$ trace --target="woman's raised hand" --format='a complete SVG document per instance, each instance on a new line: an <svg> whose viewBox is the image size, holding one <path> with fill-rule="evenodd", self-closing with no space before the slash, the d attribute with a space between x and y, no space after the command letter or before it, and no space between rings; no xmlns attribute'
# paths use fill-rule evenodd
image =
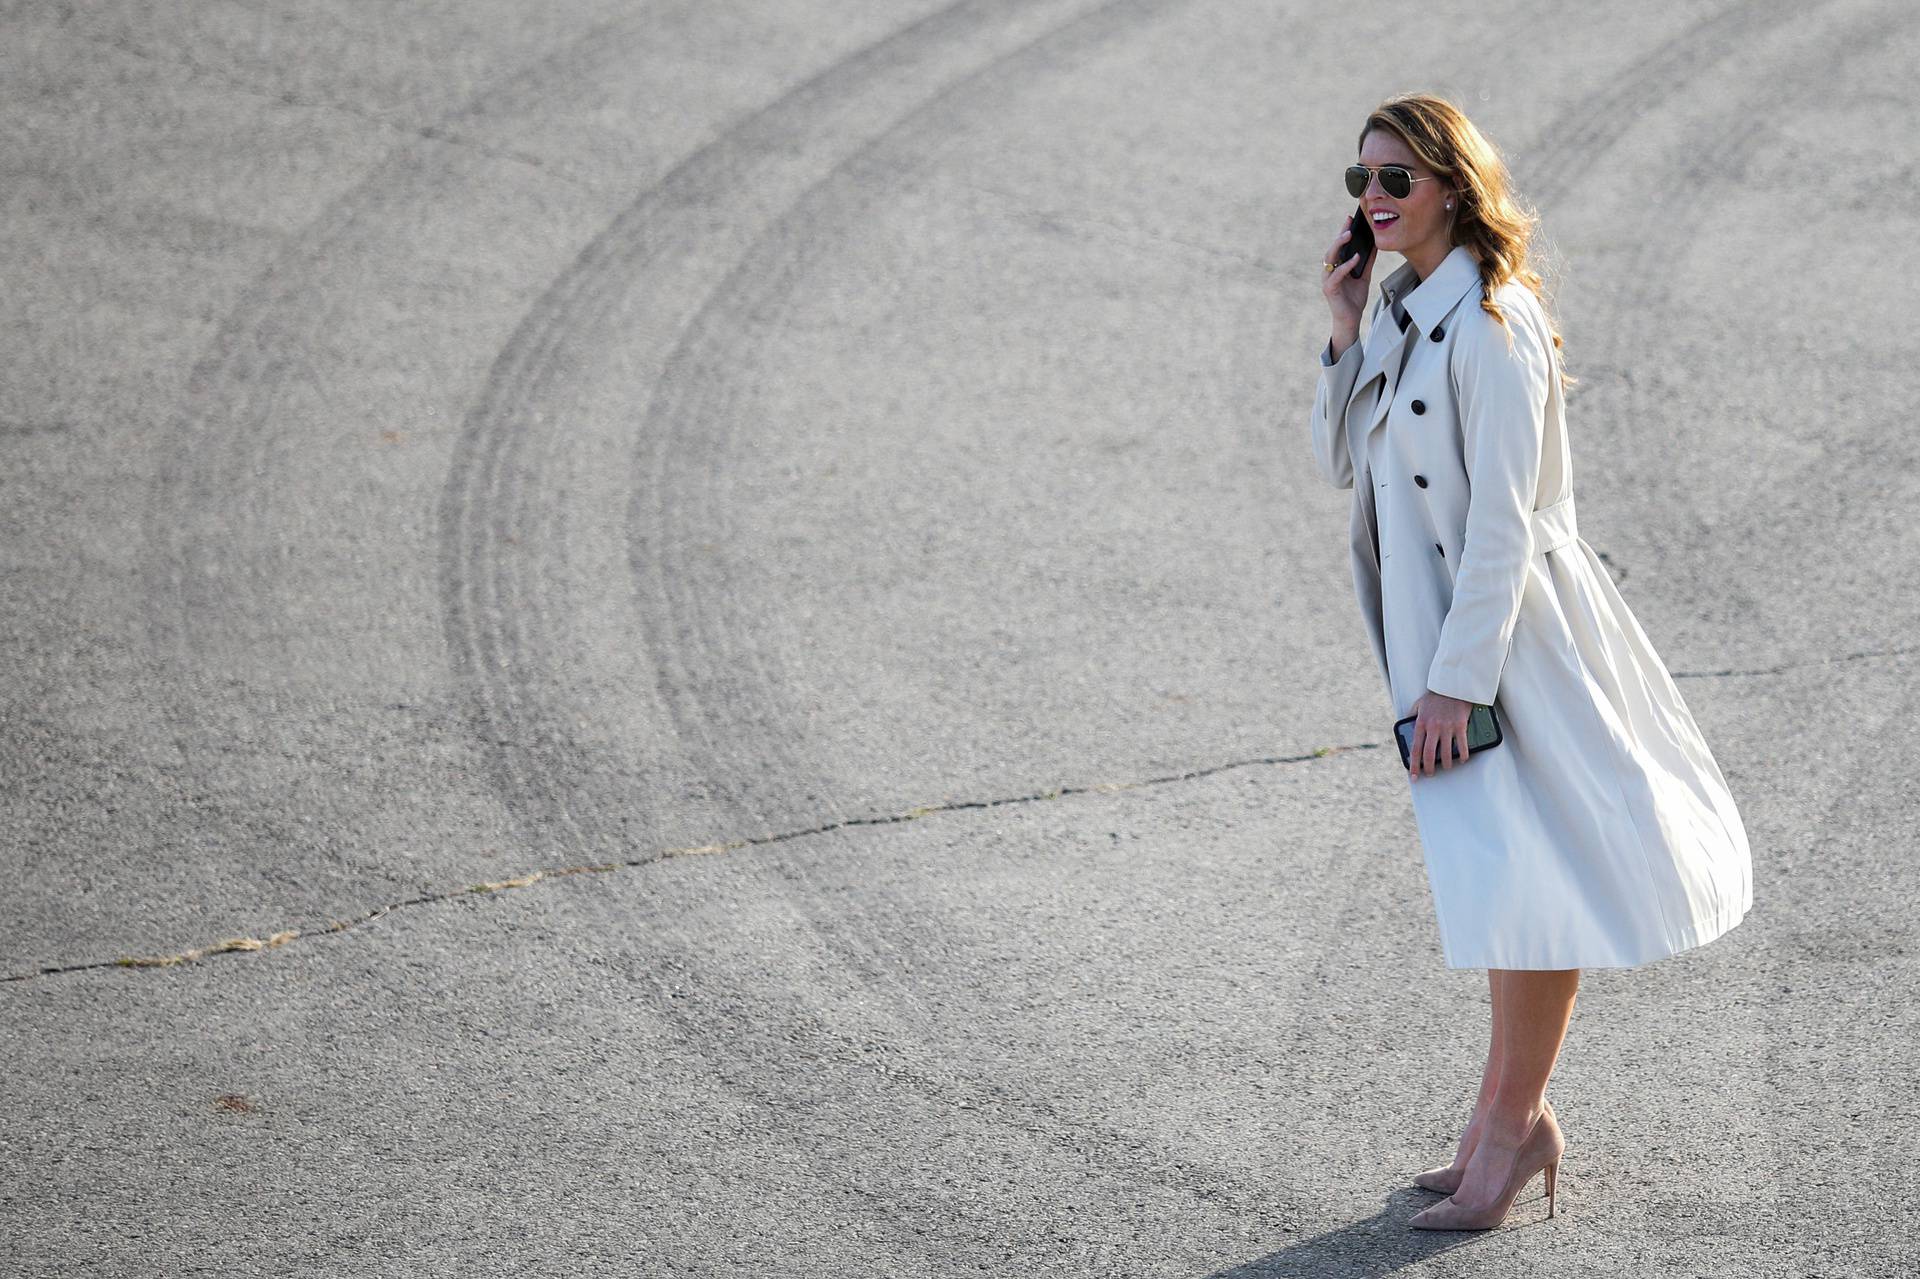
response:
<svg viewBox="0 0 1920 1279"><path fill-rule="evenodd" d="M1340 249L1352 236L1352 214L1343 221L1342 228L1323 257L1324 291L1332 316L1335 346L1342 349L1358 338L1360 323L1370 288L1372 268L1378 257L1377 250L1367 254L1362 274L1357 278L1352 275L1353 259L1349 258L1335 270L1325 271L1324 264L1334 263Z"/></svg>

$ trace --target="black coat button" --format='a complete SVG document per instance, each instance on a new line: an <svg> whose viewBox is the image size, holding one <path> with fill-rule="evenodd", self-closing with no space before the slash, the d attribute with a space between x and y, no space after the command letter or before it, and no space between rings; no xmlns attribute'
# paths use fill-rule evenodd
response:
<svg viewBox="0 0 1920 1279"><path fill-rule="evenodd" d="M1413 477L1416 484L1420 487L1424 488L1428 486L1428 480L1422 475L1417 474Z"/></svg>
<svg viewBox="0 0 1920 1279"><path fill-rule="evenodd" d="M1440 341L1444 336L1444 326L1437 324L1431 335L1431 339L1436 342Z"/></svg>
<svg viewBox="0 0 1920 1279"><path fill-rule="evenodd" d="M1436 543L1436 549L1444 558L1444 550L1441 544Z"/></svg>
<svg viewBox="0 0 1920 1279"><path fill-rule="evenodd" d="M1414 399L1411 403L1411 409L1416 414L1423 414L1425 411L1425 406L1423 401L1419 399Z"/></svg>

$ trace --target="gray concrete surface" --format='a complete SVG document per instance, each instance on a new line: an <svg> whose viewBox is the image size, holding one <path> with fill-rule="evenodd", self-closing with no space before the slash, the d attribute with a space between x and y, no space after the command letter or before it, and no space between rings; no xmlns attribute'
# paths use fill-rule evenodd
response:
<svg viewBox="0 0 1920 1279"><path fill-rule="evenodd" d="M980 3L130 4L7 6L0 437L6 894L0 909L0 1267L16 1275L1907 1275L1916 1256L1916 704L1920 475L1904 297L1916 267L1913 139L1920 10L1899 0L1310 6L1245 0ZM1552 236L1582 519L1715 744L1753 836L1756 910L1714 945L1638 970L1589 972L1551 1092L1570 1139L1552 1222L1537 1185L1492 1235L1409 1233L1413 1171L1448 1157L1477 1085L1488 1009L1483 974L1443 968L1409 802L1345 570L1346 495L1319 486L1304 435L1325 316L1317 261L1348 205L1337 176L1374 101L1413 87L1455 96L1502 146Z"/></svg>

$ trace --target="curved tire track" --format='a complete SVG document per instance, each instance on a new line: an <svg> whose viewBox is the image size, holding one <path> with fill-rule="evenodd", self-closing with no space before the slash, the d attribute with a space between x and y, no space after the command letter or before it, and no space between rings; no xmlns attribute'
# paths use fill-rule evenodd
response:
<svg viewBox="0 0 1920 1279"><path fill-rule="evenodd" d="M538 570L567 559L566 523L536 524L537 512L566 509L549 498L559 415L544 411L613 322L622 298L641 294L650 267L694 255L720 201L763 199L748 187L763 156L818 128L812 116L835 114L864 78L915 56L915 44L964 42L992 14L993 6L955 6L824 72L688 160L633 205L558 278L502 351L482 401L471 415L443 499L443 587L449 643L464 679L480 690L474 714L499 741L538 725L510 773L516 809L565 829L559 843L571 858L620 840L612 816L622 796L578 802L592 763L569 741L566 726L585 710L562 677L586 648L566 629L572 610L556 574ZM678 429L688 421L710 421L733 315L791 286L800 256L817 238L803 232L811 203L841 198L837 176L954 97L1079 45L1103 41L1166 6L1166 0L1109 0L956 77L836 160L753 237L680 334L656 382L672 389L704 323L718 333L722 355L705 366L716 375L687 377L688 399L656 401L642 433L638 474L659 477L634 497L636 520L645 521L647 497L673 494L678 480L706 482L700 470L676 476ZM1180 1190L1243 1219L1267 1216L1254 1197L1234 1203L1218 1175L1035 1098L1017 1098L937 1069L892 1016L885 1027L898 1064L872 1068L930 1100L971 1104L983 1117L1037 1147L1085 1156L1090 1131L1106 1149L1138 1152L1140 1157L1105 1171L1143 1185ZM637 621L650 634L663 697L704 776L724 783L731 761L722 715L699 694L745 666L766 672L762 657L738 639L752 628L713 620L709 600L735 598L720 580L716 597L681 586L691 561L667 557L652 577L641 543L635 543L636 575L657 582L652 600L693 620L691 642L647 615L643 594ZM788 1092L751 1083L730 1071L727 1049L776 1024L813 1051L847 1042L849 1036L810 1008L802 987L750 1020L716 999L696 1013L671 997L670 976L643 969L635 976L659 989L658 1009L730 1089L779 1109L792 1102ZM761 863L803 890L786 899L839 967L897 1010L905 993L875 949L823 930L810 906L807 877L774 858ZM807 777L805 759L783 742L754 756L753 767L779 766L788 785ZM765 815L744 794L728 793L723 803L733 821L760 822ZM668 922L654 944L679 940L682 955L700 955L702 941ZM726 506L692 503L705 528ZM757 711L773 701L777 685L754 686Z"/></svg>
<svg viewBox="0 0 1920 1279"><path fill-rule="evenodd" d="M418 129L419 138L397 146L357 184L336 198L260 272L224 317L190 373L181 408L169 420L159 469L144 499L145 561L140 581L149 648L172 674L153 690L170 701L173 722L191 729L207 718L204 690L188 677L196 672L195 653L235 644L239 635L268 640L283 618L259 619L276 590L282 551L268 535L277 494L262 478L273 474L275 451L292 428L279 413L289 395L314 390L306 352L324 347L327 330L344 317L323 308L320 284L353 242L355 230L378 220L398 189L416 184L422 159L447 144L474 145L459 128L465 122L483 123L504 98L541 97L552 87L618 70L630 51L653 38L650 9L593 27Z"/></svg>

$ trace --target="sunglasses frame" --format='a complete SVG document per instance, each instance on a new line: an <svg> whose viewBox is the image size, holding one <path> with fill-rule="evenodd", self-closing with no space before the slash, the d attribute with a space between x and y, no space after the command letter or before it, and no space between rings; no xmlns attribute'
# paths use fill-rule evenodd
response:
<svg viewBox="0 0 1920 1279"><path fill-rule="evenodd" d="M1405 199L1412 193L1412 183L1437 179L1437 175L1413 176L1412 172L1406 165L1392 164L1377 166L1367 166L1358 163L1347 166L1344 171L1349 195L1362 198L1377 176L1383 192L1393 199ZM1389 169L1406 175L1408 185L1406 190L1397 194L1388 188L1384 175ZM1358 170L1368 175L1357 192L1352 189L1352 176Z"/></svg>

